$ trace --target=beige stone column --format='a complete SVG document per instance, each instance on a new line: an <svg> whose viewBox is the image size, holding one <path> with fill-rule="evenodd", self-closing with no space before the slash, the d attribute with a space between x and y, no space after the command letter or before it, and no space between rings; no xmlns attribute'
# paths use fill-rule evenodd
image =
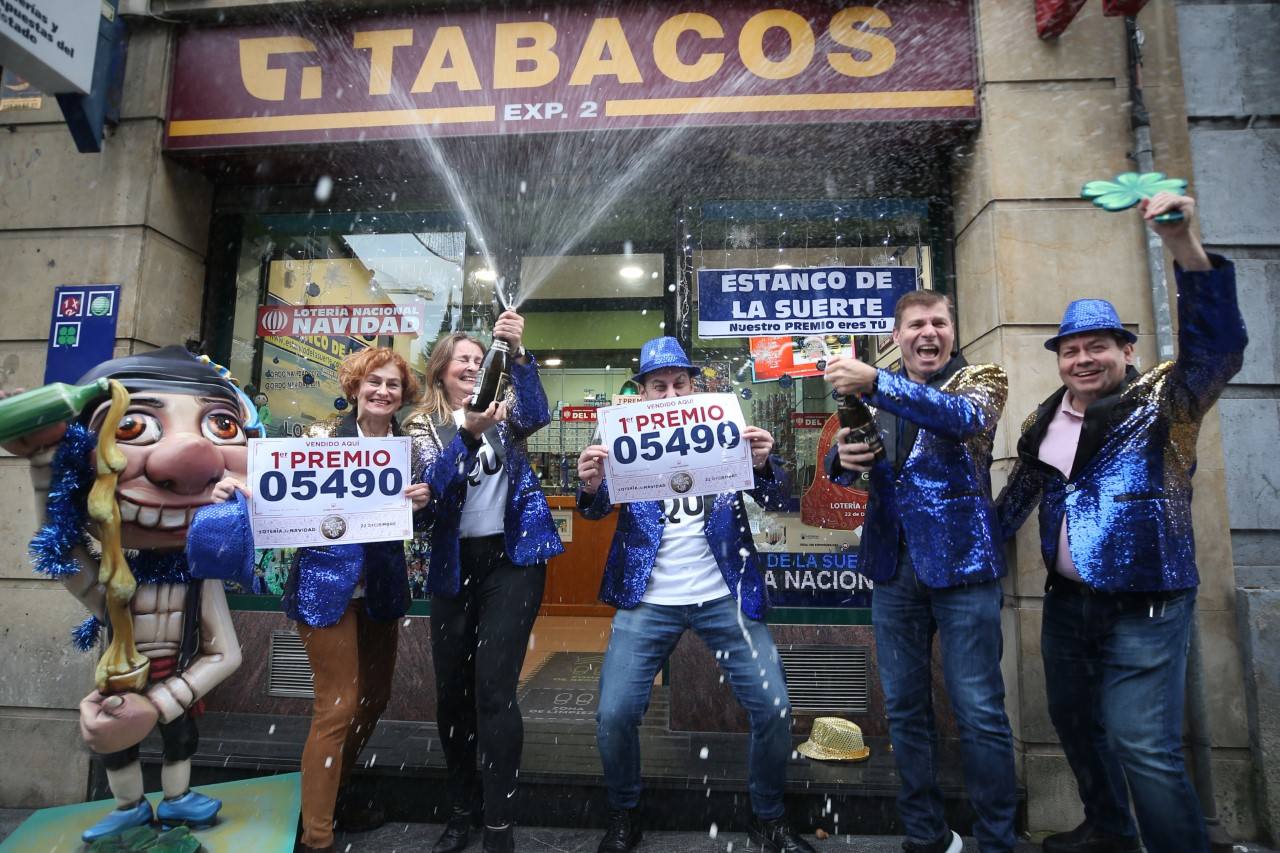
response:
<svg viewBox="0 0 1280 853"><path fill-rule="evenodd" d="M199 337L206 245L213 192L205 178L163 158L161 150L172 48L171 28L131 18L121 125L108 131L102 154L78 154L52 95L40 110L0 113L0 349L0 389L31 388L42 382L53 292L58 284L122 284L115 354L126 354ZM34 575L25 548L38 523L26 461L0 453L0 623L6 654L0 657L0 749L9 771L0 776L0 807L32 807L79 801L85 794L89 758L77 731L77 703L91 690L95 655L74 651L69 632L87 614L60 584Z"/></svg>
<svg viewBox="0 0 1280 853"><path fill-rule="evenodd" d="M1088 3L1062 39L1042 43L1036 36L1030 0L976 0L982 123L971 144L954 158L957 297L961 346L970 362L1000 362L1009 373L1010 397L996 442L995 488L999 491L1012 465L1022 420L1059 385L1054 357L1042 345L1055 331L1067 302L1081 297L1104 297L1115 303L1123 320L1139 335L1140 369L1152 366L1156 351L1142 227L1137 212L1104 213L1077 197L1082 183L1137 168L1126 156L1132 148L1123 18L1103 18L1100 3ZM1251 837L1255 818L1250 800L1242 673L1237 638L1220 429L1216 410L1204 421L1195 484L1195 527L1202 584L1199 603L1219 804L1226 826L1240 837ZM1034 514L1012 546L1005 627L1008 704L1029 801L1029 823L1033 833L1073 828L1082 817L1074 782L1047 714L1039 641L1044 575ZM1138 18L1146 36L1146 98L1152 112L1156 167L1175 177L1191 177L1173 5L1154 1Z"/></svg>

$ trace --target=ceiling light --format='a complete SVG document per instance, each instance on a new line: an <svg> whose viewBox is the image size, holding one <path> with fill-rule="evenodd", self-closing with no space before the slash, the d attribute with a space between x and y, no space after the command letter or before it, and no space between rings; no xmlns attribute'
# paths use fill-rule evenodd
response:
<svg viewBox="0 0 1280 853"><path fill-rule="evenodd" d="M563 362L562 358L556 357L553 357L545 359L544 364L550 367L556 367L560 366Z"/></svg>
<svg viewBox="0 0 1280 853"><path fill-rule="evenodd" d="M632 280L638 279L642 277L644 273L643 269L638 266L632 265L628 265L619 269L619 275L625 279Z"/></svg>
<svg viewBox="0 0 1280 853"><path fill-rule="evenodd" d="M486 282L493 282L497 280L497 273L493 269L487 268L482 268L474 271L474 278L479 281Z"/></svg>

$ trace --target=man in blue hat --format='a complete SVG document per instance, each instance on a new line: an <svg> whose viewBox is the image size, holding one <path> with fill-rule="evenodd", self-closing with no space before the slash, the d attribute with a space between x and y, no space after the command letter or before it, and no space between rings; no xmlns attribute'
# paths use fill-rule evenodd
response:
<svg viewBox="0 0 1280 853"><path fill-rule="evenodd" d="M841 430L825 462L832 481L848 485L854 476L869 470L871 488L859 550L858 571L876 583L871 604L879 672L899 779L898 810L904 827L906 853L961 853L962 839L947 825L936 774L937 734L932 702L933 638L938 635L947 694L957 721L966 789L975 815L973 832L983 853L1013 853L1017 798L1012 736L1006 712L1002 673L1001 582L1005 569L989 476L993 438L1007 395L1006 373L996 364L970 364L955 350L954 310L947 295L919 289L902 296L895 305L893 337L901 352L902 369L885 371L851 357L830 360L824 376L841 395L858 394L875 407L886 454L878 462L866 443L847 443Z"/></svg>
<svg viewBox="0 0 1280 853"><path fill-rule="evenodd" d="M1045 344L1055 354L1062 386L1026 420L1018 447L1018 460L997 506L1005 535L1012 536L1038 502L1042 554L1048 570L1041 642L1050 715L1077 782L1086 818L1076 830L1049 836L1042 846L1050 853L1116 853L1140 850L1138 834L1149 851L1208 851L1208 840L1198 801L1185 770L1181 742L1187 647L1198 582L1192 533L1191 484L1200 422L1242 363L1247 336L1237 305L1233 264L1206 253L1190 228L1195 201L1188 197L1160 193L1140 208L1177 263L1179 357L1141 374L1133 367L1135 335L1123 327L1112 304L1102 299L1079 299L1068 306L1058 333ZM1154 218L1175 209L1184 215L1180 222L1160 223ZM1137 815L1137 829L1129 811L1130 795Z"/></svg>
<svg viewBox="0 0 1280 853"><path fill-rule="evenodd" d="M694 630L712 650L750 720L749 791L754 816L749 835L767 853L815 853L786 820L783 801L787 761L792 750L789 698L780 659L764 619L769 603L741 492L624 504L608 556L600 593L601 600L617 608L601 675L598 741L608 794L609 824L597 853L622 853L635 849L642 837L638 814L641 783L638 728L646 711L654 680L685 631ZM633 379L645 401L693 394L692 365L676 338L664 337L649 341L642 347L639 371ZM747 425L742 436L750 445L756 483L749 495L765 509L782 509L790 489L779 459L770 455L774 438L764 429ZM581 485L577 507L587 519L600 519L613 509L604 475L605 446L587 446L577 462Z"/></svg>

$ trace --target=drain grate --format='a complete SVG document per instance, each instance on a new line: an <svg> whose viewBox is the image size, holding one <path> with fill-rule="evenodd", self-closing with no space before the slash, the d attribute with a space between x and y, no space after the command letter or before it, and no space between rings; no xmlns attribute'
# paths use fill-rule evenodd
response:
<svg viewBox="0 0 1280 853"><path fill-rule="evenodd" d="M268 695L280 697L301 698L314 698L313 675L307 656L300 637L296 632L288 630L278 630L272 632L271 638L268 683Z"/></svg>
<svg viewBox="0 0 1280 853"><path fill-rule="evenodd" d="M866 714L869 710L868 646L848 646L804 645L797 644L778 647L785 671L787 685L793 711L845 714Z"/></svg>

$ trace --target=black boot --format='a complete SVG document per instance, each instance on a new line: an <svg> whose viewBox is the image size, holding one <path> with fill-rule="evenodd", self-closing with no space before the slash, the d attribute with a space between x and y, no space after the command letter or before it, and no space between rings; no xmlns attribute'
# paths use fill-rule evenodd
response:
<svg viewBox="0 0 1280 853"><path fill-rule="evenodd" d="M493 828L486 826L483 833L483 853L514 853L514 834L512 825L508 825L501 828Z"/></svg>
<svg viewBox="0 0 1280 853"><path fill-rule="evenodd" d="M773 820L753 819L749 828L749 837L753 843L759 845L764 853L815 853L814 848L799 835L790 825L784 816Z"/></svg>
<svg viewBox="0 0 1280 853"><path fill-rule="evenodd" d="M470 829L477 824L476 819L471 812L461 810L456 807L452 809L444 831L433 846L432 853L459 853L467 848L470 837Z"/></svg>
<svg viewBox="0 0 1280 853"><path fill-rule="evenodd" d="M1042 847L1045 853L1136 853L1142 849L1138 838L1113 835L1097 829L1086 821L1069 832L1051 834L1043 840Z"/></svg>
<svg viewBox="0 0 1280 853"><path fill-rule="evenodd" d="M367 795L359 794L353 787L345 787L339 791L335 805L335 828L340 831L358 833L371 831L380 827L386 823L386 813Z"/></svg>
<svg viewBox="0 0 1280 853"><path fill-rule="evenodd" d="M626 810L612 809L609 812L609 822L604 835L597 848L597 853L629 853L638 846L642 838L642 831L639 825L637 809Z"/></svg>

